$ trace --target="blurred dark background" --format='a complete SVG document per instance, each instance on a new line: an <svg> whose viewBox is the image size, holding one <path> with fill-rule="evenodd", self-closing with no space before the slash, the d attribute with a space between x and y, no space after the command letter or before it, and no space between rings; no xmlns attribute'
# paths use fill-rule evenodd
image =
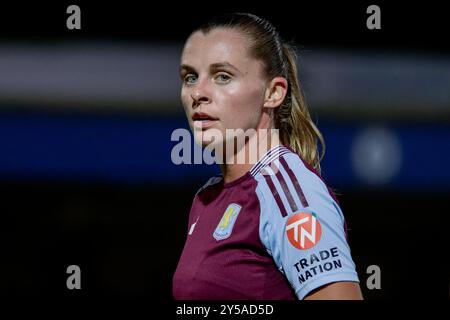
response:
<svg viewBox="0 0 450 320"><path fill-rule="evenodd" d="M271 20L286 39L299 44L299 73L312 114L327 143L327 151L322 164L323 177L336 192L350 229L349 240L366 299L406 299L410 298L449 299L448 223L450 187L450 52L448 44L449 26L442 5L428 3L419 5L373 3L349 4L299 3L294 7L286 3L273 3L267 8L258 3L213 2L141 4L128 2L120 4L63 1L58 4L2 4L0 11L0 226L1 273L0 292L4 295L23 296L86 295L91 297L113 295L150 297L156 301L171 300L171 280L186 237L188 215L193 195L218 168L206 165L176 165L171 162L172 132L178 128L187 128L179 98L178 60L184 40L202 20L221 12L244 11L255 13ZM73 263L81 268L81 291L69 291L66 286L66 268ZM78 4L81 10L81 30L68 30L66 7ZM381 30L368 30L366 7L378 4L381 10ZM366 285L370 264L381 267L381 290L369 290Z"/></svg>

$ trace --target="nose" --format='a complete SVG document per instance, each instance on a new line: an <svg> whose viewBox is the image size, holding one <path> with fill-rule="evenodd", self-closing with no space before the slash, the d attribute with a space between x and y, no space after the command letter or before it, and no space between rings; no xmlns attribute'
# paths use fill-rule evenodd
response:
<svg viewBox="0 0 450 320"><path fill-rule="evenodd" d="M209 104L211 101L210 95L206 87L204 86L197 86L191 93L192 103L193 103L192 107L194 108L198 106L203 103L204 104Z"/></svg>

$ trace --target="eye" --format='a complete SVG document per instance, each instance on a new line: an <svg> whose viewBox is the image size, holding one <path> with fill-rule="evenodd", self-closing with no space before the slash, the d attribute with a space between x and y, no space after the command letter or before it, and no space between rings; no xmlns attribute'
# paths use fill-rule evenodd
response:
<svg viewBox="0 0 450 320"><path fill-rule="evenodd" d="M197 76L193 74L188 74L184 76L183 81L184 83L189 85L190 84L194 84L197 79Z"/></svg>
<svg viewBox="0 0 450 320"><path fill-rule="evenodd" d="M230 75L223 73L221 73L216 76L216 80L218 80L218 82L225 83L229 82L231 80L231 76L228 76Z"/></svg>

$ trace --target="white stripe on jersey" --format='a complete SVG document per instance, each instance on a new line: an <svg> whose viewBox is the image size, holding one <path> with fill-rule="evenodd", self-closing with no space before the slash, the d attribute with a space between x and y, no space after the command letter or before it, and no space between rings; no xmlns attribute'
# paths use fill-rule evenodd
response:
<svg viewBox="0 0 450 320"><path fill-rule="evenodd" d="M278 145L266 152L261 158L252 168L249 172L253 175L251 176L256 176L261 170L264 167L269 164L274 160L284 154L291 152L289 149L282 145Z"/></svg>

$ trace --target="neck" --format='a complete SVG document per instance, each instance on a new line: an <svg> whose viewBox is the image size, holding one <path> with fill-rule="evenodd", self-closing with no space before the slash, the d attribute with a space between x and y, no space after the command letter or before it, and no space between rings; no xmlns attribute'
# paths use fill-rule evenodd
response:
<svg viewBox="0 0 450 320"><path fill-rule="evenodd" d="M242 146L239 146L236 140L228 142L234 145L234 152L230 152L230 157L227 152L224 153L228 156L222 156L223 161L220 165L221 172L225 183L231 182L241 177L251 170L255 163L261 159L267 151L280 144L278 137L278 135L269 130L262 131L258 130L258 133L246 139ZM223 150L227 150L225 145Z"/></svg>
<svg viewBox="0 0 450 320"><path fill-rule="evenodd" d="M226 183L231 182L241 177L247 173L251 169L253 165L251 164L221 164L220 167L225 184Z"/></svg>

